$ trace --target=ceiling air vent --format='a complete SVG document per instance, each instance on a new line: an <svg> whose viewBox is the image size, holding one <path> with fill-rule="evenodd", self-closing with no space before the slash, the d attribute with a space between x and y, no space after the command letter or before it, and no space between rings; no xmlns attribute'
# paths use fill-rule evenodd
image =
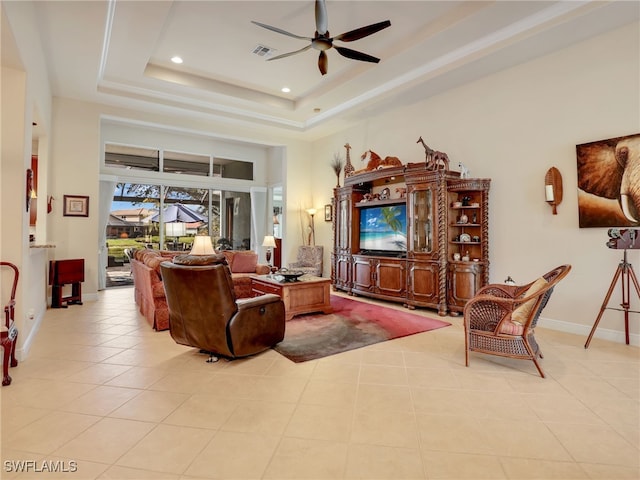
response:
<svg viewBox="0 0 640 480"><path fill-rule="evenodd" d="M270 47L258 44L253 50L252 53L259 56L264 58L268 58L271 57L276 50Z"/></svg>

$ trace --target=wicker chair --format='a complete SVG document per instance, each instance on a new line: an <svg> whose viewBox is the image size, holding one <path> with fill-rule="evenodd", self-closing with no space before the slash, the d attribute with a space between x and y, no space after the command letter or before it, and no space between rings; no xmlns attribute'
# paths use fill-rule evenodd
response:
<svg viewBox="0 0 640 480"><path fill-rule="evenodd" d="M568 274L571 269L571 265L562 265L543 275L540 279L522 286L495 284L490 284L480 289L474 297L468 301L464 309L465 349L465 362L469 367L469 352L473 351L510 358L532 360L543 379L545 375L536 357L544 358L534 336L534 329L541 313L548 301L556 284Z"/></svg>

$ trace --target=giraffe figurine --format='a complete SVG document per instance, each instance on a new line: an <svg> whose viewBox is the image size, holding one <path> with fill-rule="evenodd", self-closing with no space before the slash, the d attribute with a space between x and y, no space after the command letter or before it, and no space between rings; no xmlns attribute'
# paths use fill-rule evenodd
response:
<svg viewBox="0 0 640 480"><path fill-rule="evenodd" d="M425 150L425 167L428 171L429 170L435 167L434 160L434 155L436 152L427 145L424 141L421 136L420 136L416 143L421 143L423 146Z"/></svg>
<svg viewBox="0 0 640 480"><path fill-rule="evenodd" d="M351 164L350 155L350 149L352 148L348 142L344 146L346 150L346 162L344 168L344 174L345 178L350 176L354 174L355 169L353 165Z"/></svg>

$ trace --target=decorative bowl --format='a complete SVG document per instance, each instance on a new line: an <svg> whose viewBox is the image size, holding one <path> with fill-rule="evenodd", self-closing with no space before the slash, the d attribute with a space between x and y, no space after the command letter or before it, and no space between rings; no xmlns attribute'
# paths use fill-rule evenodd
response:
<svg viewBox="0 0 640 480"><path fill-rule="evenodd" d="M297 281L297 280L300 276L304 275L304 272L298 271L291 271L285 270L287 271L279 271L275 274L283 277L285 282L290 282Z"/></svg>

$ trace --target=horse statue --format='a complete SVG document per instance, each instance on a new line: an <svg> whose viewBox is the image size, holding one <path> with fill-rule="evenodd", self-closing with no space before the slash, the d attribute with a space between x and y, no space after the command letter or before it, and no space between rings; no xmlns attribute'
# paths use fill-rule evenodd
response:
<svg viewBox="0 0 640 480"><path fill-rule="evenodd" d="M463 179L469 178L470 174L470 172L468 168L461 162L460 163L459 161L458 166L460 169L460 178Z"/></svg>

